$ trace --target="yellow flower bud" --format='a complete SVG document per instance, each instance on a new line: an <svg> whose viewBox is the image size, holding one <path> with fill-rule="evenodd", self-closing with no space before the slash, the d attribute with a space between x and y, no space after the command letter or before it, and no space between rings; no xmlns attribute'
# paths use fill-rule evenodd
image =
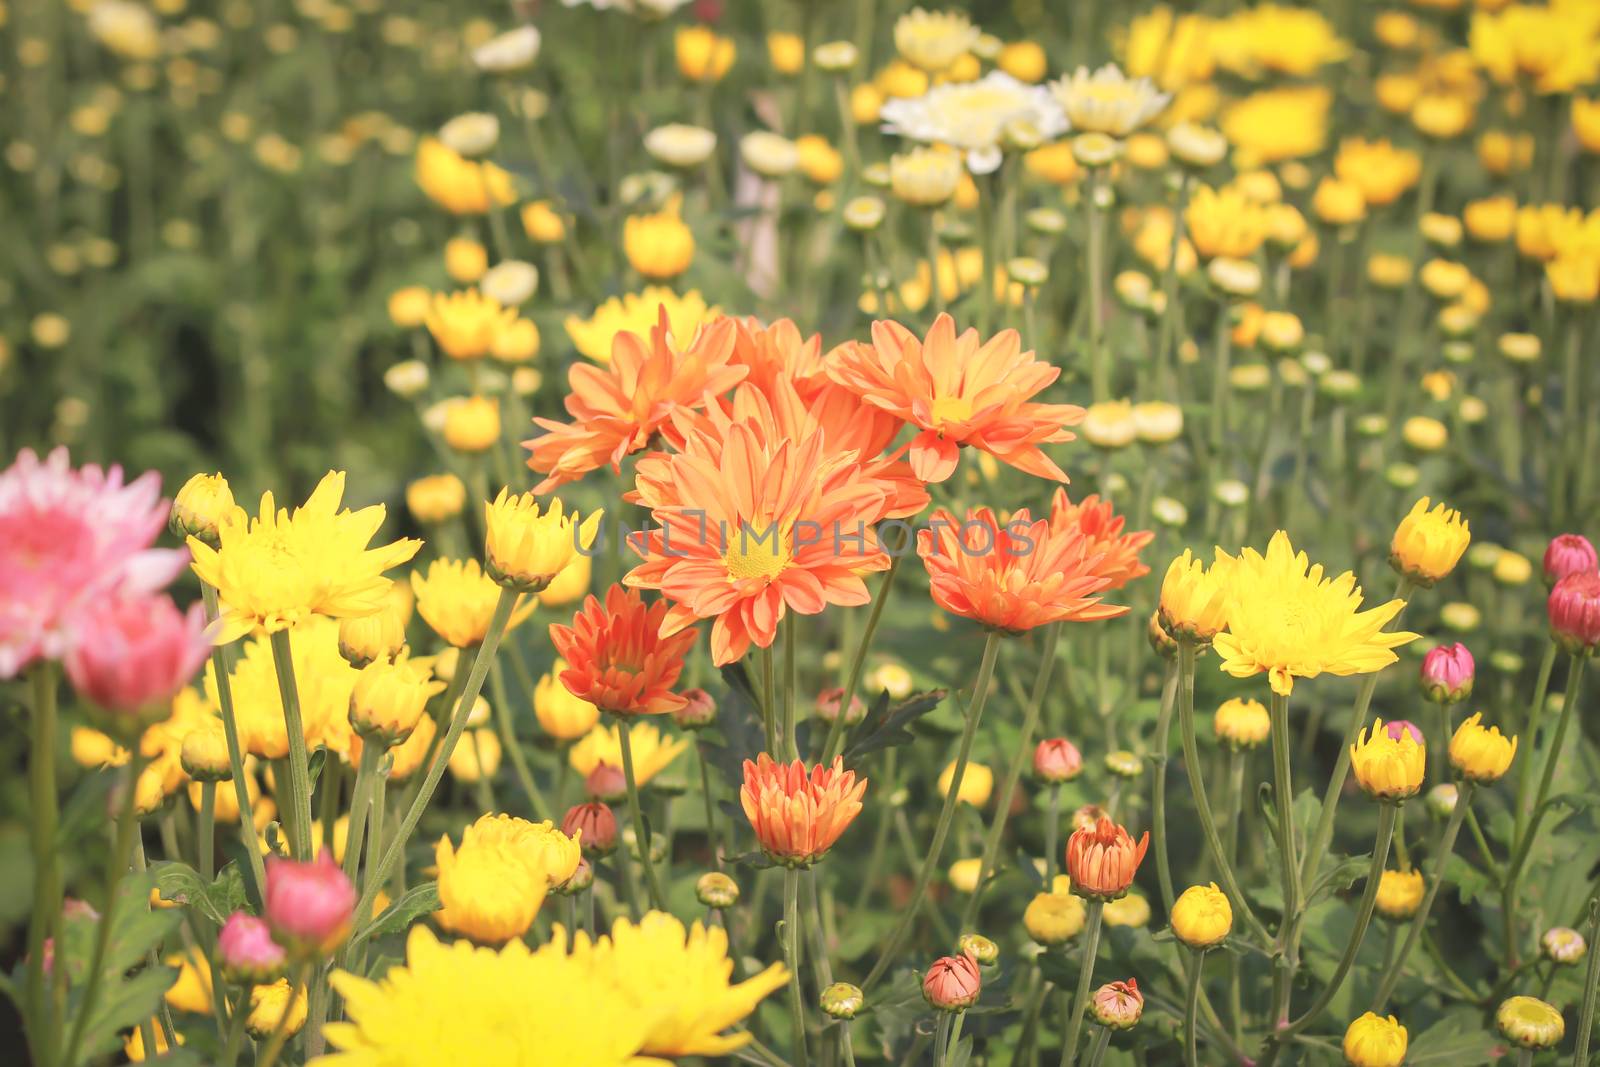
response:
<svg viewBox="0 0 1600 1067"><path fill-rule="evenodd" d="M218 782L232 780L231 764L223 726L219 720L211 720L185 734L180 749L180 760L183 771L196 781Z"/></svg>
<svg viewBox="0 0 1600 1067"><path fill-rule="evenodd" d="M1402 1067L1408 1046L1408 1030L1393 1016L1381 1017L1370 1011L1349 1024L1343 1042L1343 1052L1349 1067Z"/></svg>
<svg viewBox="0 0 1600 1067"><path fill-rule="evenodd" d="M1214 718L1214 731L1217 739L1235 748L1249 748L1260 744L1268 738L1270 731L1270 716L1264 705L1254 699L1230 698L1219 707Z"/></svg>
<svg viewBox="0 0 1600 1067"><path fill-rule="evenodd" d="M444 440L452 448L463 453L480 453L486 451L499 440L501 428L498 400L479 395L452 399L446 406L443 433Z"/></svg>
<svg viewBox="0 0 1600 1067"><path fill-rule="evenodd" d="M1086 906L1083 899L1067 891L1063 892L1041 892L1035 895L1024 911L1023 924L1030 938L1041 946L1052 947L1066 943L1081 932L1086 922Z"/></svg>
<svg viewBox="0 0 1600 1067"><path fill-rule="evenodd" d="M968 762L964 771L958 794L958 800L977 808L985 807L990 799L994 784L994 777L992 769L986 765L976 762ZM952 761L943 771L938 780L938 788L941 796L947 796L953 779L956 764Z"/></svg>
<svg viewBox="0 0 1600 1067"><path fill-rule="evenodd" d="M460 514L465 504L466 490L464 483L455 475L449 473L422 477L408 484L406 491L407 508L418 522L427 525L435 525L449 520Z"/></svg>
<svg viewBox="0 0 1600 1067"><path fill-rule="evenodd" d="M533 698L535 715L542 729L552 737L564 741L575 740L588 734L599 721L600 713L595 705L573 695L560 680L560 674L567 669L567 664L559 658L548 673L536 682Z"/></svg>
<svg viewBox="0 0 1600 1067"><path fill-rule="evenodd" d="M384 657L371 662L358 673L352 689L348 720L360 736L386 746L392 746L407 739L424 713L428 699L444 689L444 684L432 679L430 670L420 662Z"/></svg>
<svg viewBox="0 0 1600 1067"><path fill-rule="evenodd" d="M1375 900L1375 908L1383 917L1397 922L1408 920L1413 917L1420 906L1425 892L1425 882L1421 872L1414 870L1384 870L1381 876Z"/></svg>
<svg viewBox="0 0 1600 1067"><path fill-rule="evenodd" d="M1171 926L1175 936L1191 949L1201 950L1215 946L1225 938L1231 930L1233 916L1230 903L1215 883L1188 887L1175 901L1170 917Z"/></svg>
<svg viewBox="0 0 1600 1067"><path fill-rule="evenodd" d="M1369 795L1379 799L1394 800L1404 799L1414 795L1420 790L1425 771L1426 749L1408 730L1400 730L1398 739L1385 729L1379 718L1350 747L1352 770L1358 782Z"/></svg>
<svg viewBox="0 0 1600 1067"><path fill-rule="evenodd" d="M1391 543L1390 561L1395 570L1424 587L1430 587L1453 570L1470 544L1470 527L1458 512L1447 508L1442 503L1429 509L1431 500L1423 496L1397 527Z"/></svg>
<svg viewBox="0 0 1600 1067"><path fill-rule="evenodd" d="M174 535L180 538L192 536L214 547L218 544L218 528L224 519L238 510L230 487L224 476L219 473L214 475L196 474L187 481L174 498L169 524Z"/></svg>
<svg viewBox="0 0 1600 1067"><path fill-rule="evenodd" d="M1502 777L1510 767L1517 749L1518 739L1514 736L1508 738L1502 735L1498 727L1484 727L1481 723L1482 713L1474 713L1457 728L1449 743L1449 755L1452 766L1459 775L1468 780L1480 783L1492 783Z"/></svg>
<svg viewBox="0 0 1600 1067"><path fill-rule="evenodd" d="M542 511L532 492L511 496L504 487L485 511L487 536L486 573L502 585L523 592L540 592L548 586L576 554L592 546L602 514L597 510L581 521L576 511L564 515L560 499L553 500Z"/></svg>

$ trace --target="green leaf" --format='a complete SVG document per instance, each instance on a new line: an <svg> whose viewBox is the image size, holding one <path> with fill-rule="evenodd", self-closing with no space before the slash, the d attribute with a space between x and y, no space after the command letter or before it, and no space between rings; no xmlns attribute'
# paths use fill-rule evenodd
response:
<svg viewBox="0 0 1600 1067"><path fill-rule="evenodd" d="M150 1019L159 1008L162 997L178 978L178 969L154 965L128 978L108 979L102 984L97 1002L93 1005L84 1033L83 1047L90 1059L118 1046L120 1033Z"/></svg>
<svg viewBox="0 0 1600 1067"><path fill-rule="evenodd" d="M197 871L180 862L172 861L153 864L151 868L155 875L155 885L163 900L190 906L220 927L233 912L244 909L247 899L242 873L236 863L231 862L225 866L212 883L207 885Z"/></svg>
<svg viewBox="0 0 1600 1067"><path fill-rule="evenodd" d="M376 918L368 936L376 936L403 932L420 916L434 912L440 907L436 882L427 882L412 887Z"/></svg>
<svg viewBox="0 0 1600 1067"><path fill-rule="evenodd" d="M1462 1011L1455 1012L1438 1022L1420 1035L1411 1039L1406 1063L1414 1066L1430 1063L1487 1063L1492 1061L1491 1052L1499 1043L1496 1037L1479 1027L1475 1013Z"/></svg>
<svg viewBox="0 0 1600 1067"><path fill-rule="evenodd" d="M1325 862L1307 895L1307 905L1314 903L1323 898L1337 895L1350 887L1363 876L1370 867L1372 859L1370 854L1355 856L1329 856L1331 863Z"/></svg>
<svg viewBox="0 0 1600 1067"><path fill-rule="evenodd" d="M910 743L914 738L908 727L937 707L946 695L946 690L939 689L915 694L890 708L887 693L881 693L855 732L843 755L847 764L855 763L864 756L873 752Z"/></svg>

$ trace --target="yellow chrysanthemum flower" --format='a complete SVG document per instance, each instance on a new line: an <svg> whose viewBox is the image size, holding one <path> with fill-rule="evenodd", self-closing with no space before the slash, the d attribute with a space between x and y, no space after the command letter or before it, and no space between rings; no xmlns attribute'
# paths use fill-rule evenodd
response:
<svg viewBox="0 0 1600 1067"><path fill-rule="evenodd" d="M1420 586L1429 587L1452 571L1470 544L1470 526L1458 512L1441 504L1430 507L1431 499L1423 496L1397 527L1390 546L1390 561L1393 568Z"/></svg>
<svg viewBox="0 0 1600 1067"><path fill-rule="evenodd" d="M479 359L489 354L500 334L510 328L517 318L516 309L504 307L497 301L475 288L449 293L436 293L432 295L424 324L440 349L448 357L455 360Z"/></svg>
<svg viewBox="0 0 1600 1067"><path fill-rule="evenodd" d="M1235 146L1241 161L1258 165L1305 157L1321 151L1326 141L1328 113L1332 102L1332 93L1325 86L1289 86L1256 92L1232 104L1223 112L1220 125L1229 142Z"/></svg>
<svg viewBox="0 0 1600 1067"><path fill-rule="evenodd" d="M1232 186L1216 189L1201 184L1194 192L1184 214L1188 238L1201 258L1223 257L1246 260L1257 251L1265 240L1268 232L1268 217L1266 209L1259 203L1246 196L1239 188Z"/></svg>
<svg viewBox="0 0 1600 1067"><path fill-rule="evenodd" d="M431 562L426 572L412 572L411 585L416 598L417 612L440 637L455 648L469 648L480 644L486 635L501 591L500 586L484 572L476 560L465 561L438 559ZM526 597L513 612L508 628L516 626L531 614L537 603L532 597Z"/></svg>
<svg viewBox="0 0 1600 1067"><path fill-rule="evenodd" d="M689 745L686 739L667 740L656 726L646 721L633 724L630 735L636 782L641 787L667 767ZM569 751L569 765L585 778L603 763L617 770L623 766L617 727L596 725L586 736L574 743Z"/></svg>
<svg viewBox="0 0 1600 1067"><path fill-rule="evenodd" d="M328 472L304 505L291 512L277 508L271 491L262 495L258 516L252 520L239 508L230 513L218 527L219 547L214 548L194 536L188 539L196 575L217 589L223 607L218 643L227 643L253 631L278 632L317 615L336 618L367 616L383 608L391 583L383 572L412 558L421 545L420 540L402 539L373 549L367 546L385 519L385 508L378 504L354 512L340 509L345 483L344 472Z"/></svg>
<svg viewBox="0 0 1600 1067"><path fill-rule="evenodd" d="M707 928L697 922L687 929L675 915L649 911L638 924L618 918L609 937L592 941L580 932L572 946L572 960L610 975L633 1000L660 1010L649 1028L641 1052L661 1057L722 1056L746 1045L753 1035L746 1032L725 1035L721 1032L750 1015L761 1000L787 983L788 973L782 964L774 964L742 983L730 984L733 962L728 957L727 933L720 927ZM558 933L551 943L560 944Z"/></svg>
<svg viewBox="0 0 1600 1067"><path fill-rule="evenodd" d="M1370 796L1387 800L1396 800L1414 796L1420 789L1425 772L1427 749L1410 730L1387 730L1380 718L1359 736L1350 748L1352 770L1358 782Z"/></svg>
<svg viewBox="0 0 1600 1067"><path fill-rule="evenodd" d="M609 973L567 953L564 939L554 939L536 952L517 939L498 950L478 948L465 940L442 945L424 924L416 924L408 936L406 965L393 968L378 982L340 971L332 975L332 985L345 1001L348 1021L329 1024L324 1031L334 1052L312 1061L320 1067L434 1067L469 1060L501 1067L630 1067L650 1031L666 1014L666 1006L638 1001ZM537 1010L530 1010L530 995L538 996ZM664 974L662 979L676 981L680 975Z"/></svg>
<svg viewBox="0 0 1600 1067"><path fill-rule="evenodd" d="M1375 905L1378 912L1386 918L1397 922L1407 920L1414 916L1420 906L1425 890L1425 880L1420 870L1383 870L1375 899Z"/></svg>
<svg viewBox="0 0 1600 1067"><path fill-rule="evenodd" d="M426 137L419 142L416 159L416 179L419 186L428 197L448 212L458 215L483 215L494 205L505 206L516 201L513 177L510 173L492 163L467 159L434 137Z"/></svg>
<svg viewBox="0 0 1600 1067"><path fill-rule="evenodd" d="M1286 696L1292 692L1294 677L1315 677L1324 672L1343 676L1376 671L1398 659L1392 649L1416 639L1418 634L1383 630L1406 604L1398 598L1362 612L1362 593L1352 572L1324 579L1322 565L1312 565L1304 551L1296 554L1285 531L1275 533L1264 556L1247 547L1237 559L1230 558L1228 629L1213 640L1225 671L1240 679L1267 672L1273 692Z"/></svg>
<svg viewBox="0 0 1600 1067"><path fill-rule="evenodd" d="M653 286L636 293L614 297L597 307L593 315L585 320L572 315L565 320L565 327L579 353L599 363L610 363L613 339L618 332L631 332L646 338L659 321L660 312L665 309L669 323L669 331L679 347L687 346L700 327L722 317L721 309L707 304L698 291L693 290L681 296L664 287Z"/></svg>
<svg viewBox="0 0 1600 1067"><path fill-rule="evenodd" d="M1353 1067L1399 1067L1404 1061L1408 1046L1408 1030L1393 1016L1381 1017L1370 1011L1351 1023L1347 1029L1342 1046L1346 1062Z"/></svg>
<svg viewBox="0 0 1600 1067"><path fill-rule="evenodd" d="M299 1032L306 1020L308 1011L306 991L303 986L294 989L292 997L290 983L286 978L271 984L253 986L250 995L250 1008L245 1024L249 1033L258 1039L268 1039L281 1027L291 1036Z"/></svg>
<svg viewBox="0 0 1600 1067"><path fill-rule="evenodd" d="M522 936L530 928L549 890L570 879L580 862L579 841L566 836L549 822L536 824L506 815L484 815L464 831L460 848L453 847L448 837L441 837L435 851L441 907L434 917L441 927L481 943L497 944Z"/></svg>

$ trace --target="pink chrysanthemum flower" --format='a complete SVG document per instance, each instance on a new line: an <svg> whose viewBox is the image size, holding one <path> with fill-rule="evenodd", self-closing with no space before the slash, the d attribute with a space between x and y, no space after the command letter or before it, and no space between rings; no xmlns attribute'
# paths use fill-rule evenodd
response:
<svg viewBox="0 0 1600 1067"><path fill-rule="evenodd" d="M186 551L150 548L168 520L168 505L160 496L158 476L153 471L125 484L121 468L90 465L74 470L63 446L42 460L31 450L23 449L12 466L0 473L0 679L14 677L38 659L59 660L74 649L85 612L100 599L114 594L134 596L153 592L167 585L188 561Z"/></svg>

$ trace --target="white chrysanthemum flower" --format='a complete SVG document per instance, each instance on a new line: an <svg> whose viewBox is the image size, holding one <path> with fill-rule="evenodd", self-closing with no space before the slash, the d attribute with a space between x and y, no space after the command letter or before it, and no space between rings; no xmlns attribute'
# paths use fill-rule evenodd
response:
<svg viewBox="0 0 1600 1067"><path fill-rule="evenodd" d="M998 169L1004 149L1015 141L1036 144L1059 137L1070 128L1066 115L1046 88L1027 85L1002 71L993 71L975 82L941 85L918 97L886 101L881 112L883 131L923 142L947 144L964 152L969 170L982 174Z"/></svg>
<svg viewBox="0 0 1600 1067"><path fill-rule="evenodd" d="M661 163L685 169L697 166L706 161L715 149L718 138L713 131L699 126L677 123L671 123L650 130L642 141L648 154Z"/></svg>
<svg viewBox="0 0 1600 1067"><path fill-rule="evenodd" d="M539 30L531 25L525 25L498 35L472 50L472 60L481 71L492 73L506 73L526 69L535 62L540 50L542 38Z"/></svg>
<svg viewBox="0 0 1600 1067"><path fill-rule="evenodd" d="M1107 64L1092 73L1084 66L1050 84L1050 89L1075 130L1083 132L1100 132L1116 137L1124 137L1142 126L1167 106L1171 95L1159 91L1147 78L1128 79L1116 64Z"/></svg>
<svg viewBox="0 0 1600 1067"><path fill-rule="evenodd" d="M500 262L488 270L479 281L479 287L482 292L506 307L517 307L532 297L538 286L539 272L533 264L522 260L510 259Z"/></svg>
<svg viewBox="0 0 1600 1067"><path fill-rule="evenodd" d="M930 74L943 72L977 44L981 33L965 14L957 12L929 12L919 7L897 19L893 33L896 49L906 60Z"/></svg>
<svg viewBox="0 0 1600 1067"><path fill-rule="evenodd" d="M483 112L467 112L450 119L439 130L439 140L448 147L462 156L475 157L485 155L494 148L498 140L500 129L498 117L491 113Z"/></svg>

